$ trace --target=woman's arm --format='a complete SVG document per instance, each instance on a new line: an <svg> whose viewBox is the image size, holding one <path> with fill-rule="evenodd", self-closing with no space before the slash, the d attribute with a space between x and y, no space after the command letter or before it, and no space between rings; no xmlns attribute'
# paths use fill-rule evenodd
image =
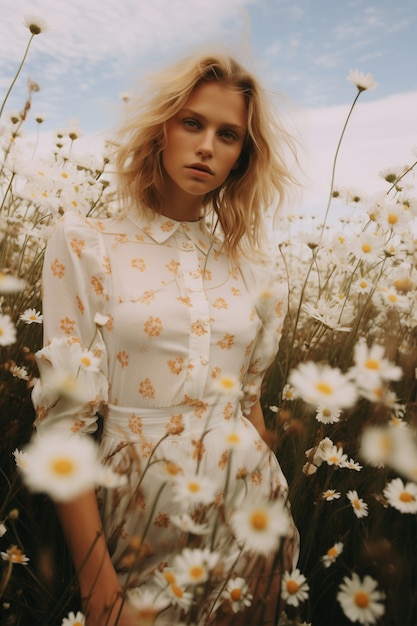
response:
<svg viewBox="0 0 417 626"><path fill-rule="evenodd" d="M83 608L87 616L87 626L136 626L132 609L125 605L119 617L119 612L123 603L122 590L108 551L100 519L95 492L91 490L70 502L62 502L55 504L58 514L78 576L81 594L83 601Z"/></svg>

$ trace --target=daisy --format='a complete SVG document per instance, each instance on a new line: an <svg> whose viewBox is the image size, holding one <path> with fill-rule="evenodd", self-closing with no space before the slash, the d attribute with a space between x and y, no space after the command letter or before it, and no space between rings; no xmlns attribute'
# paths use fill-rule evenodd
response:
<svg viewBox="0 0 417 626"><path fill-rule="evenodd" d="M178 605L185 609L188 609L192 602L193 598L192 594L184 590L178 582L177 578L172 568L164 568L162 571L156 570L154 574L154 580L157 585L162 588L166 596L170 603L173 603Z"/></svg>
<svg viewBox="0 0 417 626"><path fill-rule="evenodd" d="M242 391L240 382L238 378L232 375L224 375L219 377L212 383L211 388L214 393L223 396L235 398L241 398L243 394Z"/></svg>
<svg viewBox="0 0 417 626"><path fill-rule="evenodd" d="M13 545L5 552L0 552L0 556L1 556L3 560L9 561L10 563L17 564L27 565L30 559L23 553L21 549L14 545Z"/></svg>
<svg viewBox="0 0 417 626"><path fill-rule="evenodd" d="M354 461L353 459L349 459L348 461L345 461L344 466L345 468L350 469L356 471L362 471L360 470L364 467L359 464L359 463Z"/></svg>
<svg viewBox="0 0 417 626"><path fill-rule="evenodd" d="M367 90L373 90L376 88L377 84L373 77L370 73L365 74L357 70L350 70L346 79L355 84L359 91L360 92Z"/></svg>
<svg viewBox="0 0 417 626"><path fill-rule="evenodd" d="M31 15L26 15L24 19L24 24L30 31L33 35L37 35L48 31L49 27L44 19L37 16Z"/></svg>
<svg viewBox="0 0 417 626"><path fill-rule="evenodd" d="M182 504L186 507L190 505L201 504L209 504L214 501L218 487L217 483L208 476L200 475L196 473L190 473L186 472L185 474L177 474L173 481L173 500Z"/></svg>
<svg viewBox="0 0 417 626"><path fill-rule="evenodd" d="M296 399L296 395L294 390L292 386L291 385L287 383L284 387L282 391L282 400L287 401L292 401ZM276 406L276 412L279 410ZM273 410L273 407L270 407L271 410Z"/></svg>
<svg viewBox="0 0 417 626"><path fill-rule="evenodd" d="M27 324L37 323L39 324L43 322L43 315L35 309L33 308L29 308L24 311L19 317L19 319Z"/></svg>
<svg viewBox="0 0 417 626"><path fill-rule="evenodd" d="M16 329L9 314L0 314L0 346L6 346L14 344L16 340Z"/></svg>
<svg viewBox="0 0 417 626"><path fill-rule="evenodd" d="M99 474L96 445L92 439L75 435L68 437L64 436L53 427L47 431L42 432L29 443L25 450L25 461L21 469L24 481L27 487L36 492L46 492L53 500L62 501L70 500L93 487Z"/></svg>
<svg viewBox="0 0 417 626"><path fill-rule="evenodd" d="M185 548L182 552L174 558L173 564L173 568L177 573L177 577L181 584L185 584L196 585L204 582L209 579L210 572L217 564L220 558L219 554L212 552L207 548L203 550Z"/></svg>
<svg viewBox="0 0 417 626"><path fill-rule="evenodd" d="M319 443L316 447L306 450L305 454L311 463L317 467L320 467L322 463L326 458L330 450L334 448L333 441L327 437L322 440Z"/></svg>
<svg viewBox="0 0 417 626"><path fill-rule="evenodd" d="M83 350L80 355L79 358L80 363L80 367L85 370L89 370L95 372L100 372L100 359L95 356L91 351L87 350Z"/></svg>
<svg viewBox="0 0 417 626"><path fill-rule="evenodd" d="M99 464L97 469L96 484L108 488L116 488L122 486L126 484L128 480L126 474L121 474L114 471L111 467Z"/></svg>
<svg viewBox="0 0 417 626"><path fill-rule="evenodd" d="M354 386L341 371L339 368L331 368L330 366L318 364L311 361L306 363L300 363L296 369L292 370L289 377L289 383L293 385L299 396L308 403L318 406L325 406L329 408L342 408L351 406L355 402L357 394Z"/></svg>
<svg viewBox="0 0 417 626"><path fill-rule="evenodd" d="M375 263L384 258L384 250L385 240L380 236L374 233L365 232L360 233L354 242L352 249L352 251L356 258L371 264Z"/></svg>
<svg viewBox="0 0 417 626"><path fill-rule="evenodd" d="M395 288L385 287L380 287L377 293L380 297L383 303L384 304L390 307L401 310L406 310L410 307L410 302L407 297L407 296L399 294Z"/></svg>
<svg viewBox="0 0 417 626"><path fill-rule="evenodd" d="M351 578L345 576L337 594L337 599L341 606L346 617L353 622L357 621L366 626L373 624L384 614L385 608L381 601L385 598L385 594L377 589L377 583L371 576L364 576L363 582L356 573L353 573Z"/></svg>
<svg viewBox="0 0 417 626"><path fill-rule="evenodd" d="M398 381L402 375L402 369L384 357L385 350L383 346L375 344L368 348L366 341L362 339L355 345L354 352L354 365L349 371L349 375L354 378L360 387L368 387L377 384L379 380L390 381Z"/></svg>
<svg viewBox="0 0 417 626"><path fill-rule="evenodd" d="M238 542L244 544L245 548L250 551L256 553L268 554L278 548L282 538L287 534L289 527L289 523L288 514L282 502L279 500L272 502L266 499L257 498L257 500L247 501L237 510L232 514L231 521L231 525Z"/></svg>
<svg viewBox="0 0 417 626"><path fill-rule="evenodd" d="M344 545L343 542L336 542L332 547L327 550L326 554L321 557L323 563L326 568L330 567L330 565L334 563L343 550Z"/></svg>
<svg viewBox="0 0 417 626"><path fill-rule="evenodd" d="M341 493L333 489L328 489L322 493L322 498L326 500L327 501L332 501L341 497Z"/></svg>
<svg viewBox="0 0 417 626"><path fill-rule="evenodd" d="M7 273L0 271L0 293L9 293L18 292L23 290L26 284L24 280L15 277Z"/></svg>
<svg viewBox="0 0 417 626"><path fill-rule="evenodd" d="M388 428L377 426L366 427L361 436L360 453L365 462L374 467L383 467L388 461L393 453L395 444L392 431Z"/></svg>
<svg viewBox="0 0 417 626"><path fill-rule="evenodd" d="M324 461L329 465L334 465L338 467L344 467L345 463L347 459L347 455L343 453L343 449L334 445L332 447L328 448L326 452L323 456L324 456Z"/></svg>
<svg viewBox="0 0 417 626"><path fill-rule="evenodd" d="M253 597L249 590L249 588L244 578L239 577L228 580L226 587L222 593L222 597L229 603L233 613L237 613L243 610L250 605Z"/></svg>
<svg viewBox="0 0 417 626"><path fill-rule="evenodd" d="M137 588L129 589L126 594L129 602L138 612L138 618L147 619L149 624L153 623L157 615L169 606L169 601L167 597L162 595L159 588L152 589L139 587Z"/></svg>
<svg viewBox="0 0 417 626"><path fill-rule="evenodd" d="M16 464L19 469L23 469L26 467L27 461L27 453L16 448L13 453L14 458Z"/></svg>
<svg viewBox="0 0 417 626"><path fill-rule="evenodd" d="M400 478L397 478L390 481L386 486L383 492L390 505L398 510L402 513L409 513L413 514L417 513L417 484L410 482L404 484Z"/></svg>
<svg viewBox="0 0 417 626"><path fill-rule="evenodd" d="M193 594L184 590L181 586L176 583L173 583L164 588L163 594L168 598L170 602L186 610L190 607L193 601Z"/></svg>
<svg viewBox="0 0 417 626"><path fill-rule="evenodd" d="M71 611L68 615L68 616L64 618L61 624L61 626L85 626L85 617L83 613L79 611L75 614Z"/></svg>
<svg viewBox="0 0 417 626"><path fill-rule="evenodd" d="M24 367L20 367L16 365L14 365L10 367L10 373L15 377L19 379L28 381L29 379L29 375L27 369Z"/></svg>
<svg viewBox="0 0 417 626"><path fill-rule="evenodd" d="M316 411L316 418L318 422L326 424L332 424L338 422L341 414L341 410L337 408L318 407Z"/></svg>
<svg viewBox="0 0 417 626"><path fill-rule="evenodd" d="M187 513L176 515L171 515L170 519L173 524L182 531L196 535L202 535L208 533L209 529L207 524L199 524L194 521Z"/></svg>
<svg viewBox="0 0 417 626"><path fill-rule="evenodd" d="M233 420L224 424L222 431L224 438L223 442L227 450L228 449L244 449L253 443L253 436L250 428L247 423L241 420Z"/></svg>
<svg viewBox="0 0 417 626"><path fill-rule="evenodd" d="M357 518L360 518L368 516L368 506L363 499L359 498L358 494L356 490L348 491L346 495L351 503L354 512Z"/></svg>
<svg viewBox="0 0 417 626"><path fill-rule="evenodd" d="M309 586L304 575L300 573L299 569L295 569L291 572L285 572L282 579L281 592L283 600L288 604L297 607L302 602L308 599Z"/></svg>

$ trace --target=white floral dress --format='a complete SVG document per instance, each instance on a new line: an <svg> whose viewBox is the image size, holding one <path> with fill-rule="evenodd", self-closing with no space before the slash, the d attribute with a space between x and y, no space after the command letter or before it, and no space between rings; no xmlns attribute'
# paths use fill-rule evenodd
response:
<svg viewBox="0 0 417 626"><path fill-rule="evenodd" d="M287 484L277 461L252 424L244 417L259 398L262 377L277 350L287 305L287 292L282 277L277 281L273 266L233 263L221 249L221 243L209 233L204 221L181 223L156 214L150 221L133 211L121 217L89 219L67 212L47 245L44 268L44 294L45 346L37 355L41 377L33 392L38 430L58 422L71 432L94 433L99 413L103 422L100 449L101 461L129 479L115 489L99 489L98 496L109 549L122 581L130 588L148 584L155 568L171 567L174 556L186 546L202 546L203 539L221 558L224 578L232 571L243 572L247 565L238 542L229 522L232 512L259 497L286 502ZM68 365L74 346L94 354L94 365L75 372L83 380L83 392L56 400L51 379L64 362ZM240 428L239 445L232 447L228 444L232 428ZM199 525L193 533L181 527L185 519ZM288 532L290 543L296 532L291 523ZM236 394L236 383L244 393Z"/></svg>

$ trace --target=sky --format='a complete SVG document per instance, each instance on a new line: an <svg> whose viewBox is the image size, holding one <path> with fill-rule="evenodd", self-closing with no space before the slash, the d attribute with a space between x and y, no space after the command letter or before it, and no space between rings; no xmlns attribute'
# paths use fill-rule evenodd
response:
<svg viewBox="0 0 417 626"><path fill-rule="evenodd" d="M362 93L350 121L341 149L336 171L336 184L369 194L383 185L378 173L388 167L412 163L417 157L417 73L414 66L417 53L417 0L288 0L104 0L0 0L0 93L5 94L22 58L30 34L22 22L27 15L39 16L47 22L50 30L34 38L25 64L7 104L7 110L21 110L26 98L26 82L29 77L40 85L40 91L33 95L32 112L46 115L41 131L46 135L76 119L84 135L83 150L96 149L98 139L119 120L121 103L120 94L126 91L136 93L147 74L206 44L221 44L255 71L282 111L286 124L299 141L304 173L305 192L301 207L320 214L326 204L334 155L340 133L357 90L346 78L351 69L372 74L378 85L375 90Z"/></svg>

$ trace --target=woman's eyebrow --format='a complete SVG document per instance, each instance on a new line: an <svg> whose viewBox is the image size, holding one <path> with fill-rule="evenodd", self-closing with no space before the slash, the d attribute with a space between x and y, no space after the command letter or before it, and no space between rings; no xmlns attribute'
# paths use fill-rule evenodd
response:
<svg viewBox="0 0 417 626"><path fill-rule="evenodd" d="M204 122L208 121L207 120L206 116L194 110L188 108L184 108L179 111L179 114L184 114L189 115L198 119ZM241 131L241 132L245 132L246 128L241 126L241 125L226 121L221 123L221 126Z"/></svg>

